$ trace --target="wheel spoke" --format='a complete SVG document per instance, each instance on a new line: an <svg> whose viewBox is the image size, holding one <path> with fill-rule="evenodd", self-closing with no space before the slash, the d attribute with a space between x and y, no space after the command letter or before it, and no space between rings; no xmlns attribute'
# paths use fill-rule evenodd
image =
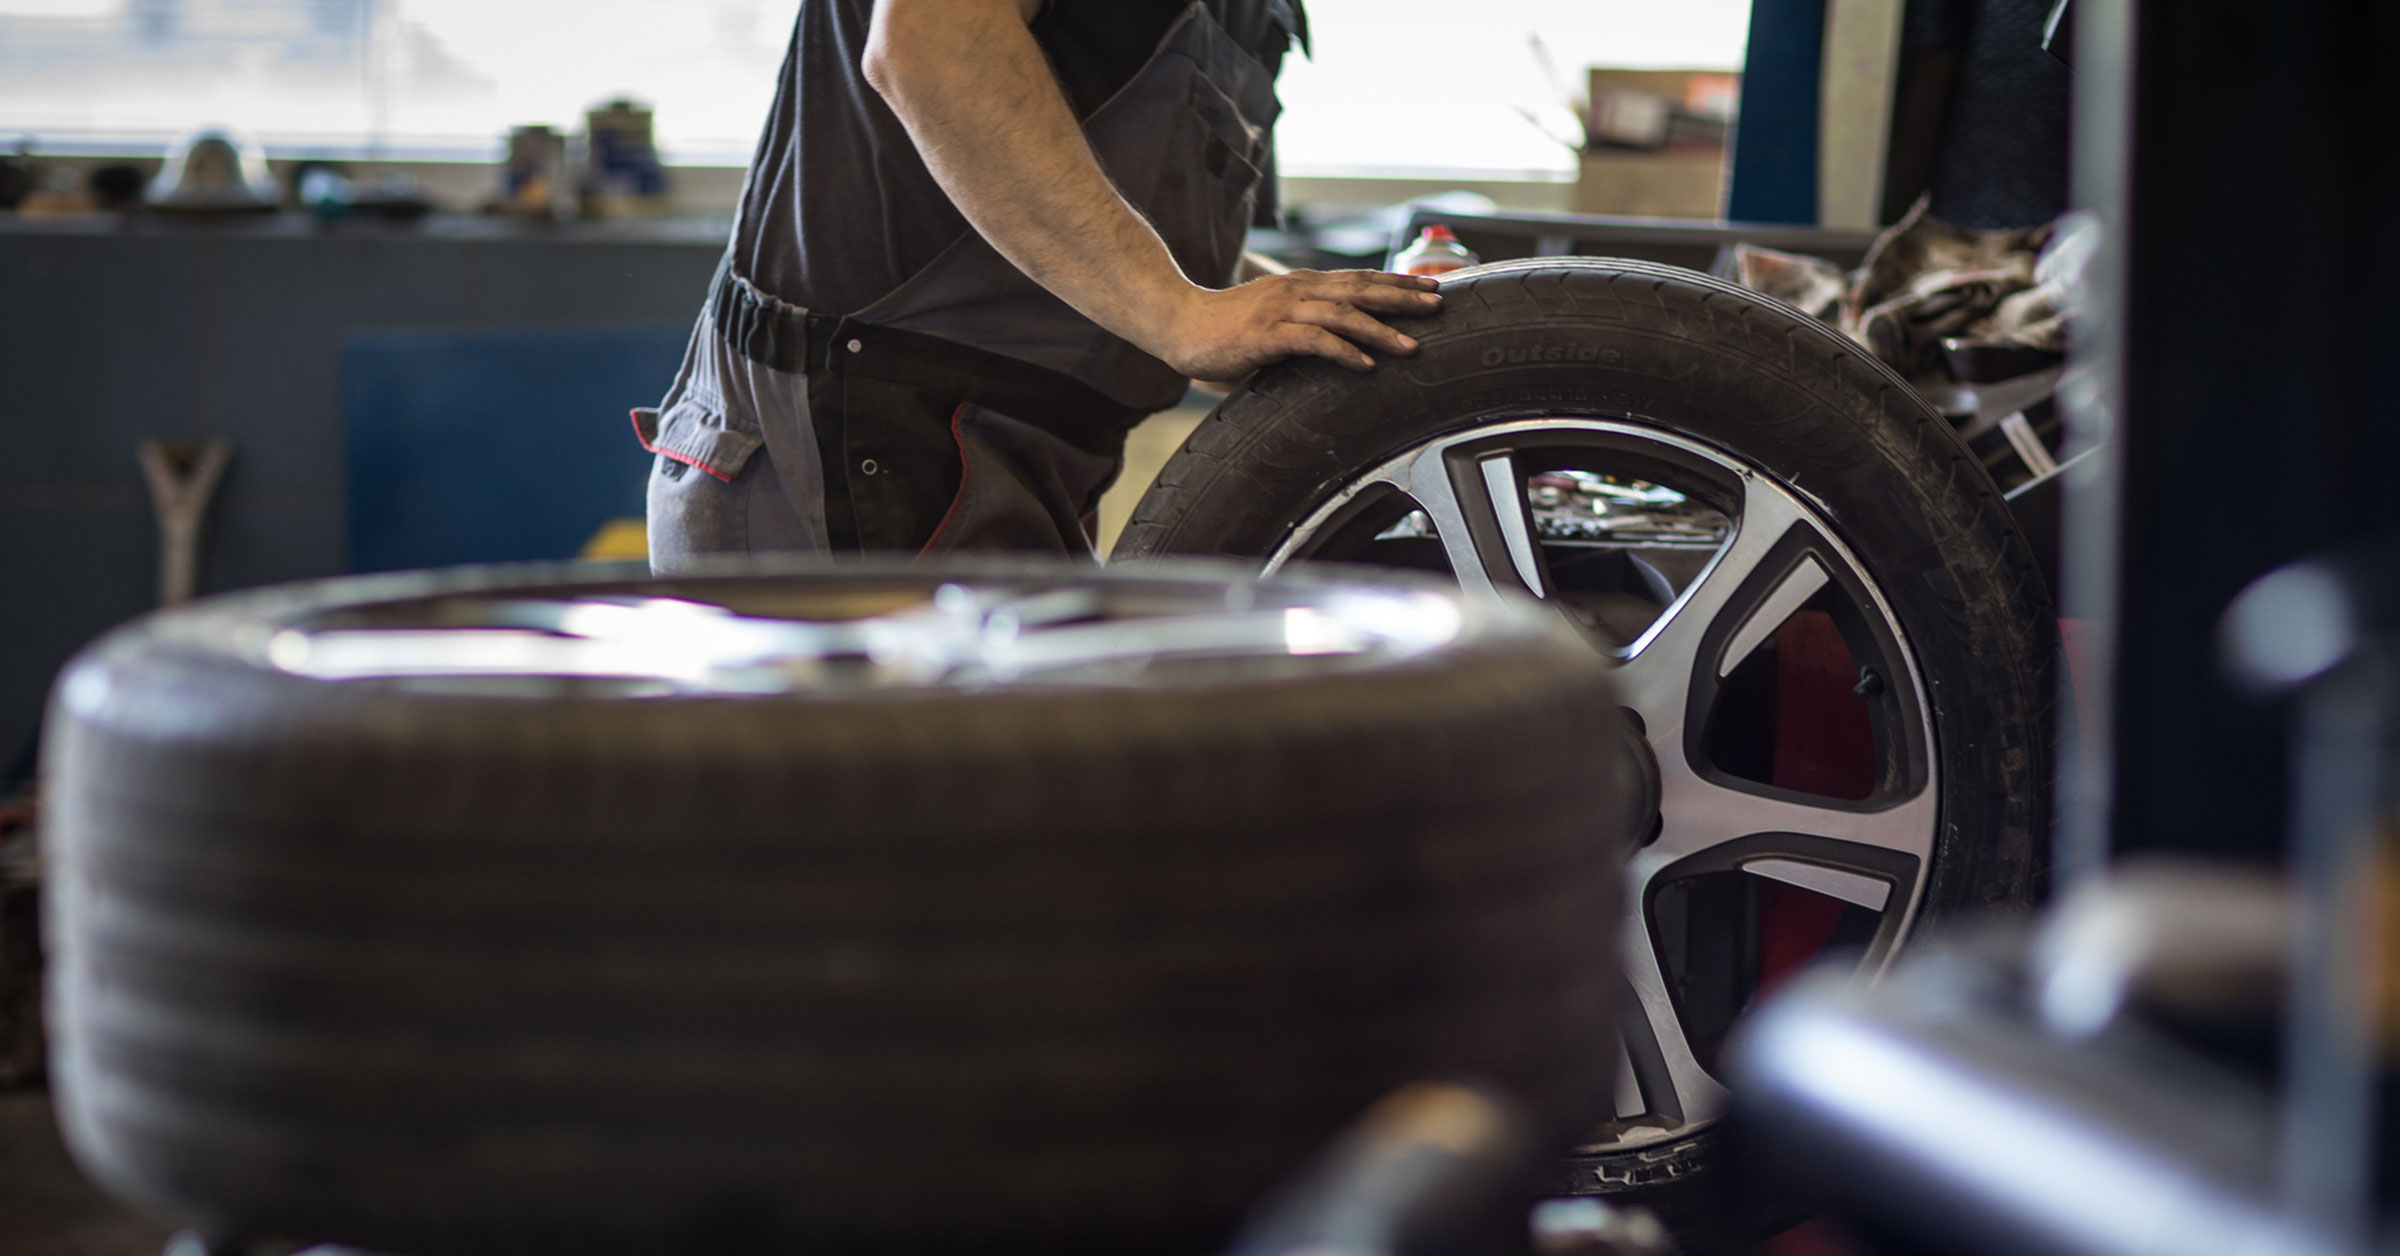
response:
<svg viewBox="0 0 2400 1256"><path fill-rule="evenodd" d="M1807 527L1800 503L1755 475L1745 477L1742 508L1731 538L1718 555L1631 648L1619 676L1620 687L1655 736L1682 728L1684 697L1700 664L1700 647L1714 625L1731 614L1742 617L1736 641L1752 650L1783 621L1769 612L1788 599L1794 609L1826 581L1822 568L1810 557L1783 580L1744 599L1750 578L1796 527ZM1759 625L1756 638L1743 641L1753 623Z"/></svg>
<svg viewBox="0 0 2400 1256"><path fill-rule="evenodd" d="M1728 676L1830 580L1814 557L1804 555L1775 587L1748 609L1746 618L1728 641L1726 649L1715 666L1719 679Z"/></svg>
<svg viewBox="0 0 2400 1256"><path fill-rule="evenodd" d="M1627 1062L1636 1074L1649 1073L1640 1083L1644 1106L1652 1113L1686 1126L1711 1119L1723 1109L1728 1092L1699 1064L1674 1005L1642 911L1628 912L1623 944L1625 974L1652 1042L1627 1042L1628 1057L1654 1054L1647 1069L1631 1057Z"/></svg>
<svg viewBox="0 0 2400 1256"><path fill-rule="evenodd" d="M1644 859L1662 865L1738 839L1765 834L1784 834L1823 839L1840 845L1926 857L1932 840L1937 799L1925 788L1895 803L1864 810L1761 786L1759 793L1699 778L1684 764L1661 755L1661 828L1657 840L1643 852ZM1863 869L1874 867L1869 857L1850 865Z"/></svg>
<svg viewBox="0 0 2400 1256"><path fill-rule="evenodd" d="M1407 492L1423 508L1463 587L1473 592L1506 589L1548 597L1549 583L1514 458L1505 452L1478 458L1470 464L1452 458L1438 445L1417 458L1411 467Z"/></svg>
<svg viewBox="0 0 2400 1256"><path fill-rule="evenodd" d="M1620 1040L1617 1053L1618 1064L1613 1111L1616 1118L1627 1119L1645 1115L1649 1110L1642 1093L1640 1078L1629 1048Z"/></svg>
<svg viewBox="0 0 2400 1256"><path fill-rule="evenodd" d="M1878 912L1883 911L1890 901L1892 883L1880 878L1812 862L1777 858L1748 860L1741 866L1744 872L1778 881Z"/></svg>

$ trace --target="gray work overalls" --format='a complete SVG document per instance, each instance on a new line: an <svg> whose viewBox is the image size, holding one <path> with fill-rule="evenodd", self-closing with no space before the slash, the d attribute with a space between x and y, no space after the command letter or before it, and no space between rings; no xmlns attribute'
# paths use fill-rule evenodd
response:
<svg viewBox="0 0 2400 1256"><path fill-rule="evenodd" d="M866 307L844 315L811 312L764 291L729 260L721 266L677 381L659 409L633 413L642 445L659 455L648 487L652 568L672 575L703 555L802 551L1004 549L1090 554L1085 521L1121 464L1125 433L1144 416L1177 403L1188 382L1164 363L1100 328L1034 283L970 228L903 284ZM1212 288L1234 281L1277 109L1272 72L1231 38L1202 3L1178 16L1142 70L1082 124L1101 165L1120 191L1158 230L1188 277Z"/></svg>

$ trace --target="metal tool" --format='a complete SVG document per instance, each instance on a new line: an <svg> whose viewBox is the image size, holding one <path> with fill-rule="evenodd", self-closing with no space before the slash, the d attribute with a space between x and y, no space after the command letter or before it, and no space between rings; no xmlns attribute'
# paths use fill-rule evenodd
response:
<svg viewBox="0 0 2400 1256"><path fill-rule="evenodd" d="M159 604L172 607L190 600L196 588L199 548L207 509L231 457L231 442L221 437L201 442L153 440L142 442L138 455L158 522L160 541Z"/></svg>

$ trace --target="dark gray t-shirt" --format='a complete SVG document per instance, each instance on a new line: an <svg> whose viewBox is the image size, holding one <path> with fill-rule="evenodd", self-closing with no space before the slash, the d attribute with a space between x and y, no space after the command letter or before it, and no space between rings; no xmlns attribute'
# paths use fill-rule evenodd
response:
<svg viewBox="0 0 2400 1256"><path fill-rule="evenodd" d="M771 110L752 164L733 243L735 271L784 301L823 313L853 313L890 292L970 228L931 175L895 114L865 79L861 66L874 0L803 0ZM1032 26L1079 118L1087 117L1137 73L1190 0L1049 0ZM1290 40L1307 37L1299 0L1205 0L1232 37L1275 71ZM1273 214L1272 183L1261 192L1262 213Z"/></svg>

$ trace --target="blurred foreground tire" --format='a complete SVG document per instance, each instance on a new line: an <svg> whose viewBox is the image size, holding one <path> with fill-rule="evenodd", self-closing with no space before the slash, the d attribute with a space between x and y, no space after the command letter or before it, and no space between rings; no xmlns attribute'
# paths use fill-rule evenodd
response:
<svg viewBox="0 0 2400 1256"><path fill-rule="evenodd" d="M53 1068L70 1145L104 1185L213 1230L412 1252L849 1250L1203 1251L1222 1241L1250 1201L1382 1092L1420 1076L1485 1077L1556 1121L1559 1146L1605 1103L1621 870L1643 788L1603 666L1578 637L1530 604L1468 604L1436 585L1303 575L1255 585L1222 569L827 568L656 583L551 569L407 574L266 590L148 618L102 639L61 677L50 727Z"/></svg>

